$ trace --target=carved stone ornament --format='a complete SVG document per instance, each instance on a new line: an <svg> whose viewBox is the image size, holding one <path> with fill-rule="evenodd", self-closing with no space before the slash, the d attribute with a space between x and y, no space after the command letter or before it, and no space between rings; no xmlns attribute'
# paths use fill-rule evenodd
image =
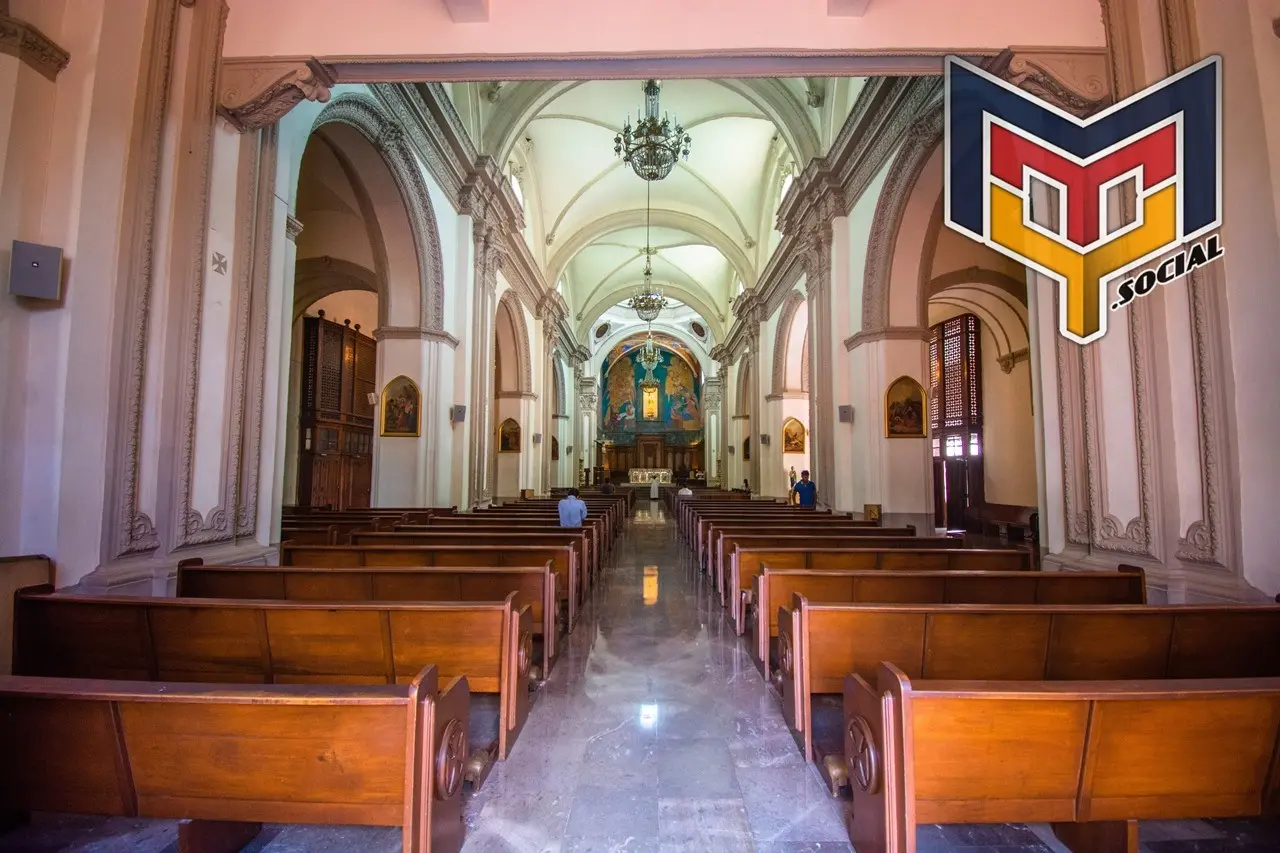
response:
<svg viewBox="0 0 1280 853"><path fill-rule="evenodd" d="M66 68L70 60L70 54L34 26L8 15L7 8L0 11L0 54L14 56L50 81L55 81L59 73Z"/></svg>
<svg viewBox="0 0 1280 853"><path fill-rule="evenodd" d="M324 103L328 103L335 80L333 72L316 59L283 61L233 60L223 61L218 113L240 132L251 131L276 122L304 99Z"/></svg>
<svg viewBox="0 0 1280 853"><path fill-rule="evenodd" d="M286 222L286 238L290 241L295 243L298 236L304 229L303 223L291 215L288 215Z"/></svg>
<svg viewBox="0 0 1280 853"><path fill-rule="evenodd" d="M998 356L998 362L1002 371L1006 374L1010 374L1016 364L1022 361L1028 361L1030 356L1028 347L1027 347Z"/></svg>
<svg viewBox="0 0 1280 853"><path fill-rule="evenodd" d="M1088 115L1111 100L1107 71L1106 52L1099 50L1076 50L1060 49L1033 53L1005 51L989 63L988 70L1024 90L1080 115Z"/></svg>

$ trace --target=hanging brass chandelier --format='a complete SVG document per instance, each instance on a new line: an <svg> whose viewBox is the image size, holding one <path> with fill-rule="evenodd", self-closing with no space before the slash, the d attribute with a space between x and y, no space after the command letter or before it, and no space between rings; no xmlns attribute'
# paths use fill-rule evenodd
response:
<svg viewBox="0 0 1280 853"><path fill-rule="evenodd" d="M639 382L641 389L655 389L659 387L659 383L652 373L661 363L661 356L657 349L650 326L645 343L637 359L638 363L646 370L646 376Z"/></svg>
<svg viewBox="0 0 1280 853"><path fill-rule="evenodd" d="M642 279L642 284L638 287L629 301L624 306L635 311L638 317L644 322L651 324L669 304L665 299L661 289L654 286L652 278L652 257L656 252L651 246L649 235L650 204L651 196L650 185L646 185L647 194L646 203L646 245L643 251L645 258L645 266Z"/></svg>
<svg viewBox="0 0 1280 853"><path fill-rule="evenodd" d="M649 182L665 179L680 157L688 158L691 139L679 122L666 115L659 118L660 83L656 80L648 80L643 84L644 102L643 116L637 109L637 123L633 129L630 117L625 120L622 130L615 138L615 155L622 156L624 161L642 179Z"/></svg>

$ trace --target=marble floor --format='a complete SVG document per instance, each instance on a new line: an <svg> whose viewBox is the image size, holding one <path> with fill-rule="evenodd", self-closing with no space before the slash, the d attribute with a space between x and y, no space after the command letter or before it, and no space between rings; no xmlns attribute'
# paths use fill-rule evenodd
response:
<svg viewBox="0 0 1280 853"><path fill-rule="evenodd" d="M771 694L677 543L660 505L641 501L613 562L540 694L510 759L496 766L482 790L466 799L467 839L463 853L635 853L689 851L704 853L851 853L838 808L813 769L803 762ZM0 851L54 851L175 853L177 832L172 822L38 816L33 825L0 838ZM1259 824L1195 821L1142 825L1143 853L1206 853L1280 850L1280 835ZM918 853L1004 853L1065 850L1044 826L929 826L919 829ZM398 829L268 826L248 850L263 853L306 851L397 851Z"/></svg>

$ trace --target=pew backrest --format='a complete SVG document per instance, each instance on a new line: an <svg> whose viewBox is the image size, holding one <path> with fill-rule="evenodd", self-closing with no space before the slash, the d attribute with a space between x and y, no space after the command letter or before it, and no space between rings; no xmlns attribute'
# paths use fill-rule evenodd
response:
<svg viewBox="0 0 1280 853"><path fill-rule="evenodd" d="M1117 822L1123 834L1127 820L1273 815L1280 804L1277 751L1280 740L1280 678L1134 682L1080 681L1065 684L913 680L898 668L885 664L869 679L855 674L844 684L844 746L854 793L848 820L851 842L859 849L911 850L917 824L988 822ZM1109 849L1133 849L1127 842Z"/></svg>
<svg viewBox="0 0 1280 853"><path fill-rule="evenodd" d="M465 679L449 680L441 687L436 668L427 667L395 686L260 686L137 682L28 677L0 677L0 755L0 809L101 814L151 818L402 826L402 847L410 853L456 853L462 843L461 780L466 753L467 687Z"/></svg>

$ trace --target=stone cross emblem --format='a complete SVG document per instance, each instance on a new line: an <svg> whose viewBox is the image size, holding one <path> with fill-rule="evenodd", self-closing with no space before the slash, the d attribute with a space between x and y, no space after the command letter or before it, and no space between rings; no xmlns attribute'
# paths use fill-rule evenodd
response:
<svg viewBox="0 0 1280 853"><path fill-rule="evenodd" d="M220 275L226 275L228 266L228 260L226 256L219 252L213 252L212 263L214 271Z"/></svg>

